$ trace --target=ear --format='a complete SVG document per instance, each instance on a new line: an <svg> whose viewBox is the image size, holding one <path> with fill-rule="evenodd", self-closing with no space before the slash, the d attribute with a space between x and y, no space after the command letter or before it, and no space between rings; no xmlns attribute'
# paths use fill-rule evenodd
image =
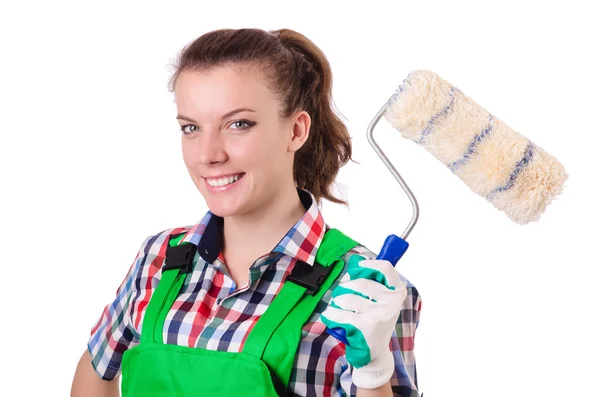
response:
<svg viewBox="0 0 600 397"><path fill-rule="evenodd" d="M310 128L311 124L311 120L310 116L306 111L302 110L294 117L292 119L290 138L288 142L288 152L294 152L300 149L309 137Z"/></svg>

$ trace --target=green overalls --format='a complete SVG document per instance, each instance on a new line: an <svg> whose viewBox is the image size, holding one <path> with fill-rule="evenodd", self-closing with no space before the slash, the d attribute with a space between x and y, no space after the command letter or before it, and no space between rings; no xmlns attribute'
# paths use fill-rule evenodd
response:
<svg viewBox="0 0 600 397"><path fill-rule="evenodd" d="M192 270L198 254L196 245L188 242L180 243L185 233L171 235L160 282L151 297L143 320L140 344L124 352L122 364L122 397L173 396L229 396L266 397L287 396L287 388L301 336L301 329L315 309L316 305L344 268L343 255L358 244L337 229L328 229L316 255L316 262L313 266L298 260L282 288L251 331L241 352L216 351L162 343L163 328L165 319L183 284L186 275Z"/></svg>

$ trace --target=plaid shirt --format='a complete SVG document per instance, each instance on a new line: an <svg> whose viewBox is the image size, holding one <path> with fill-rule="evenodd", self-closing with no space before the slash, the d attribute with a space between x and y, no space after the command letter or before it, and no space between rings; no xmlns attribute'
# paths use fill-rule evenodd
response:
<svg viewBox="0 0 600 397"><path fill-rule="evenodd" d="M327 226L311 192L298 188L298 193L307 211L272 251L258 258L249 269L250 277L248 286L238 287L228 274L220 248L223 219L208 211L201 221L195 225L168 229L146 238L120 287L113 302L107 305L91 332L88 347L95 370L105 380L111 380L120 373L123 352L139 343L143 317L153 290L158 284L170 234L185 232L182 242L196 243L200 255L192 273L187 278L165 321L163 335L164 343L214 350L240 352L252 327L281 288L297 260L313 264ZM290 396L356 396L356 388L351 379L351 367L345 358L345 345L325 332L326 328L319 316L331 299L331 291L340 280L341 275L323 297L302 330L302 334L288 388ZM415 360L413 352L415 332L419 322L421 299L415 287L405 278L408 293L390 342L396 365L391 382L395 396L418 396ZM371 260L377 256L363 246L358 245L344 256L345 263L354 253Z"/></svg>

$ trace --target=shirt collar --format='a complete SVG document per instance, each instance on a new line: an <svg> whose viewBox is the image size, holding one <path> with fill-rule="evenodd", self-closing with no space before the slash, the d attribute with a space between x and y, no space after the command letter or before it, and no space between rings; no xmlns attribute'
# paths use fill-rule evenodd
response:
<svg viewBox="0 0 600 397"><path fill-rule="evenodd" d="M315 260L317 251L327 229L324 219L313 194L307 190L296 187L299 197L306 210L304 214L271 251L281 253L313 265ZM201 220L188 231L181 241L190 242L196 244L200 255L206 262L213 263L221 252L222 238L223 218L215 215L209 210Z"/></svg>

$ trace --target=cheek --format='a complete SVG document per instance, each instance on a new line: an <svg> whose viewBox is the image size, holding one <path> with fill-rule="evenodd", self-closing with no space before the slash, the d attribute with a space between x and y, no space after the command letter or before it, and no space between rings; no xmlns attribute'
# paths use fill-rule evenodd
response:
<svg viewBox="0 0 600 397"><path fill-rule="evenodd" d="M252 142L252 146L251 150L255 153L258 161L271 173L277 173L283 169L287 151L287 143L284 131L280 129L275 128L267 133L263 134L262 139Z"/></svg>
<svg viewBox="0 0 600 397"><path fill-rule="evenodd" d="M182 146L182 156L185 166L190 174L194 177L199 173L202 166L200 163L200 153L196 145L183 143Z"/></svg>
<svg viewBox="0 0 600 397"><path fill-rule="evenodd" d="M269 151L267 146L259 140L242 139L235 142L231 142L227 149L227 152L231 161L241 167L261 167L261 164L265 163L269 156Z"/></svg>

